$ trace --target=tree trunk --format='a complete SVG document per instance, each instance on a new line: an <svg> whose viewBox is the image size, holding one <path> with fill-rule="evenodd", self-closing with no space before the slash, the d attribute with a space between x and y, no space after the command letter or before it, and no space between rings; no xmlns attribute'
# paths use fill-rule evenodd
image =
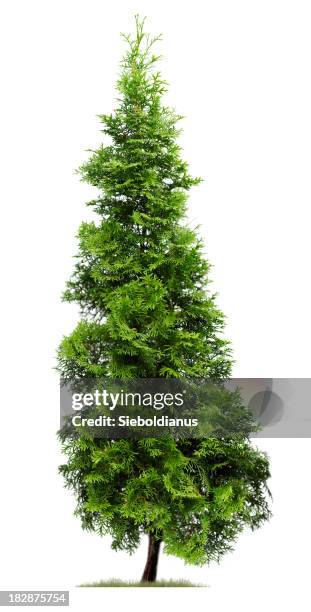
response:
<svg viewBox="0 0 311 612"><path fill-rule="evenodd" d="M156 580L158 560L159 556L161 540L157 538L152 534L150 532L149 536L149 540L148 551L147 559L145 567L141 580L141 582L153 582Z"/></svg>

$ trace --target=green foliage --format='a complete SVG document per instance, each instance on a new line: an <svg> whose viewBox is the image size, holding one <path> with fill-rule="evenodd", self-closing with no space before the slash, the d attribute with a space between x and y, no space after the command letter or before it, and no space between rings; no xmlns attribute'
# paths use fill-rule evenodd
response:
<svg viewBox="0 0 311 612"><path fill-rule="evenodd" d="M155 40L145 34L142 21L137 18L135 38L125 36L128 46L117 85L119 92L118 106L112 114L99 116L107 143L94 151L80 170L82 179L97 188L98 196L88 204L100 215L97 223L82 223L79 232L79 250L76 267L64 294L64 300L80 303L81 321L70 335L64 338L59 349L59 367L62 377L69 380L92 376L117 378L162 377L209 377L219 382L231 373L230 344L222 337L224 318L208 288L209 265L202 255L202 242L184 220L188 190L201 180L190 176L177 142L179 116L163 104L162 98L167 86L156 69L157 58L152 51ZM267 458L251 446L246 434L231 440L219 439L190 440L152 439L111 441L95 439L82 434L78 437L61 435L68 461L60 467L67 486L75 492L77 499L77 512L84 528L113 536L113 549L135 550L143 533L151 533L163 541L166 552L180 557L190 563L201 564L218 558L229 549L244 526L258 527L269 515L265 494L269 470Z"/></svg>
<svg viewBox="0 0 311 612"><path fill-rule="evenodd" d="M166 552L180 557L190 563L201 564L211 560L218 560L223 553L231 549L231 544L245 525L255 529L270 515L265 497L265 482L269 475L268 460L246 441L212 439L177 442L172 439L155 439L104 441L81 438L65 442L65 451L68 456L68 463L60 468L68 486L74 489L78 498L77 514L81 517L84 528L113 536L113 548L134 551L143 532L151 532L163 540Z"/></svg>
<svg viewBox="0 0 311 612"><path fill-rule="evenodd" d="M222 378L230 373L229 344L220 336L223 326L223 315L216 306L214 296L207 293L209 265L202 256L202 243L194 232L182 222L189 188L200 181L190 176L187 164L181 159L179 146L176 141L179 116L160 102L167 85L153 68L158 58L150 52L154 41L143 32L143 23L137 20L136 38L128 38L128 50L123 61L118 87L120 94L119 105L112 115L100 115L104 133L112 142L95 150L80 170L83 179L99 190L98 197L88 203L99 215L99 223L83 223L80 228L78 262L64 294L64 300L79 302L84 320L61 345L59 355L62 374L67 377L99 374L116 377L200 376Z"/></svg>

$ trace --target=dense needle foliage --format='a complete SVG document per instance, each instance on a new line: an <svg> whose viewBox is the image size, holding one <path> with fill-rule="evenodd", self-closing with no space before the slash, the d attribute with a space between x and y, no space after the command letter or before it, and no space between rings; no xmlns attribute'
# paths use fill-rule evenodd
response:
<svg viewBox="0 0 311 612"><path fill-rule="evenodd" d="M82 223L79 232L79 251L75 269L64 294L65 300L78 303L81 308L81 321L70 335L64 338L59 349L59 367L62 377L69 380L91 376L103 376L112 378L207 377L219 382L229 376L231 367L229 344L222 337L224 318L208 288L209 265L202 253L202 244L195 231L188 227L184 219L188 190L201 180L190 175L177 141L180 116L162 103L167 86L156 68L158 57L152 52L155 40L144 32L144 22L137 18L135 37L125 36L127 46L117 87L119 93L118 106L112 114L100 116L105 141L80 169L82 179L97 188L97 197L88 203L98 214L98 222ZM136 550L143 532L163 542L165 552L178 556L190 563L202 564L219 557L229 549L244 526L257 527L269 516L265 493L269 469L267 458L252 446L245 432L232 439L175 440L171 439L107 440L61 434L67 461L60 469L66 483L76 493L78 514L84 528L112 536L114 549Z"/></svg>

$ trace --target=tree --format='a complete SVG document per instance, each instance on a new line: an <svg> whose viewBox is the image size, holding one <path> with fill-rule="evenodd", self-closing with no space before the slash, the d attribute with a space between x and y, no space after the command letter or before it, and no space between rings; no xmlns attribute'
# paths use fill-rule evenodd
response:
<svg viewBox="0 0 311 612"><path fill-rule="evenodd" d="M64 294L65 301L79 303L81 310L81 320L71 334L62 340L59 350L59 369L64 380L94 376L117 378L209 378L219 383L229 376L231 369L231 353L229 344L223 337L224 317L208 287L209 265L202 253L203 243L184 220L188 190L201 180L190 175L177 141L180 116L163 104L162 98L167 86L156 68L158 57L152 51L157 40L144 32L144 21L137 17L135 37L125 36L127 48L117 86L119 93L118 106L112 114L99 116L107 142L92 153L88 161L80 169L82 179L98 189L98 196L88 204L98 215L98 222L82 223L79 232L79 252L75 269ZM251 446L248 429L233 438L182 439L159 438L105 440L80 434L75 436L60 432L67 461L60 469L67 486L75 492L77 500L76 514L81 518L83 528L112 536L112 548L134 552L143 534L149 535L148 557L142 580L155 581L160 546L163 541L165 552L180 557L189 563L200 564L219 559L232 545L245 525L255 529L270 516L265 491L269 468L267 457Z"/></svg>

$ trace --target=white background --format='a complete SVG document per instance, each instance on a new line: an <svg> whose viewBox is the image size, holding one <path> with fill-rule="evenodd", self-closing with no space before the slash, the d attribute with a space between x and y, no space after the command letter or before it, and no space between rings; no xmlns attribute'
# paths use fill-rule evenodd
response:
<svg viewBox="0 0 311 612"><path fill-rule="evenodd" d="M74 501L56 473L61 457L55 435L58 425L58 379L55 371L55 350L62 336L72 330L78 318L77 307L60 303L60 295L73 266L77 226L90 215L83 203L94 193L72 173L86 156L85 149L98 145L101 138L96 114L112 110L115 80L122 47L118 32L132 30L134 12L149 16L148 26L153 33L163 32L164 39L159 48L163 54L162 71L171 84L168 99L185 116L182 144L193 173L205 177L205 183L194 189L189 201L189 219L201 225L219 304L228 316L226 335L232 339L236 362L233 375L243 377L310 377L310 197L311 117L310 62L310 3L299 0L194 0L187 2L153 0L104 2L97 0L8 0L1 5L1 208L2 317L1 350L3 377L1 391L1 589L32 589L71 588L82 582L115 576L138 579L143 569L146 542L133 558L110 551L109 540L83 533L77 519L73 518ZM72 609L102 610L125 605L132 610L171 605L183 611L197 605L212 610L245 610L308 608L310 493L310 440L260 440L257 444L271 456L274 519L255 534L244 533L233 552L218 567L192 568L171 557L161 557L158 577L183 577L209 585L208 590L72 590Z"/></svg>

